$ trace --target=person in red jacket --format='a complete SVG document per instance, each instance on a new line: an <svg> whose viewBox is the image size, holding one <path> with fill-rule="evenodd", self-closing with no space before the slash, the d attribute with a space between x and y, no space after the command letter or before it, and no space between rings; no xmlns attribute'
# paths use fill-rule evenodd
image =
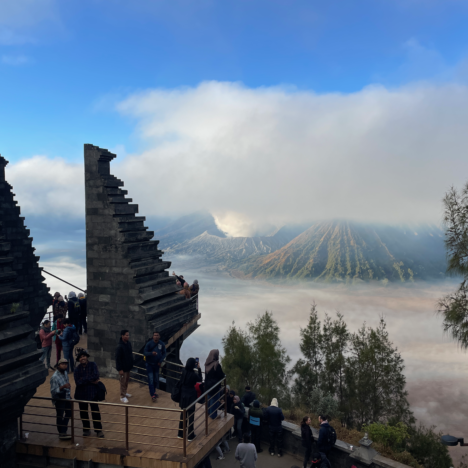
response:
<svg viewBox="0 0 468 468"><path fill-rule="evenodd" d="M55 371L50 365L51 354L52 346L52 339L56 332L51 330L51 325L49 320L45 320L42 325L39 335L41 341L43 354L42 353L41 360L42 362L46 361L46 368Z"/></svg>

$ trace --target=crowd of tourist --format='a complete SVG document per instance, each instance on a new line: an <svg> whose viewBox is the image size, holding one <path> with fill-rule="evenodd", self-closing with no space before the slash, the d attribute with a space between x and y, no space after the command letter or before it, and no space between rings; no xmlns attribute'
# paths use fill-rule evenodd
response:
<svg viewBox="0 0 468 468"><path fill-rule="evenodd" d="M176 284L182 288L179 292L179 294L184 295L187 300L195 296L199 293L199 283L197 279L194 280L192 286L185 280L183 275L177 275L173 270L172 275L176 277Z"/></svg>

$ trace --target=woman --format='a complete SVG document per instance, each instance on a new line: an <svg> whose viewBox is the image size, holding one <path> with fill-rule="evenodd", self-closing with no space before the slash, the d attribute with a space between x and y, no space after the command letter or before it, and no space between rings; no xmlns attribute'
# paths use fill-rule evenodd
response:
<svg viewBox="0 0 468 468"><path fill-rule="evenodd" d="M79 406L83 429L83 437L91 436L90 425L90 420L92 420L94 429L97 437L104 438L99 407L97 403L91 403L98 401L98 394L99 372L96 364L88 360L90 356L84 348L75 359L79 363L74 371L74 378L76 385L75 395L74 396L75 400L84 400L89 402L80 402ZM88 404L90 408L91 413L88 412Z"/></svg>
<svg viewBox="0 0 468 468"><path fill-rule="evenodd" d="M180 292L179 290L179 294L184 295L186 299L190 299L191 295L190 289L188 283L184 283L183 288Z"/></svg>
<svg viewBox="0 0 468 468"><path fill-rule="evenodd" d="M222 379L226 376L225 375L219 362L219 349L212 349L205 363L205 386L206 390L210 389ZM210 391L208 404L210 417L214 420L217 416L217 410L220 404L219 401L221 384L220 384Z"/></svg>
<svg viewBox="0 0 468 468"><path fill-rule="evenodd" d="M55 323L58 313L56 310L56 304L59 302L58 299L60 297L60 293L58 292L56 292L53 297L52 304L53 320Z"/></svg>
<svg viewBox="0 0 468 468"><path fill-rule="evenodd" d="M305 449L303 468L307 468L307 465L310 460L312 451L313 440L312 431L310 427L311 421L310 416L304 416L301 425L302 445Z"/></svg>
<svg viewBox="0 0 468 468"><path fill-rule="evenodd" d="M64 330L63 319L64 321L63 314L59 313L57 317L57 320L53 323L52 328L53 331ZM53 337L53 341L55 342L56 348L56 354L57 362L59 362L61 356L62 348L63 350L62 343L62 342L59 338L58 340L55 334Z"/></svg>
<svg viewBox="0 0 468 468"><path fill-rule="evenodd" d="M202 375L199 363L198 364L194 358L189 358L182 373L179 384L181 387L181 396L179 404L180 408L183 409L191 405L197 398L197 393L195 387L196 383L202 382ZM196 403L187 410L186 414L188 422L187 429L187 438L189 442L195 439L194 427L194 415ZM178 436L179 439L183 439L183 413L181 413L180 418ZM195 372L195 367L199 370Z"/></svg>

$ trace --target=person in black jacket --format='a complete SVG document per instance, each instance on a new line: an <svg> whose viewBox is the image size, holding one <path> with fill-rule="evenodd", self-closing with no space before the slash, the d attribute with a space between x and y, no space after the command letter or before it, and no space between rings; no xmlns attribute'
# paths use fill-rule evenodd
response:
<svg viewBox="0 0 468 468"><path fill-rule="evenodd" d="M234 406L234 397L236 396L236 392L233 390L229 390L229 392L227 396L227 410L229 414L234 414L233 410Z"/></svg>
<svg viewBox="0 0 468 468"><path fill-rule="evenodd" d="M198 364L194 358L189 358L183 371L179 383L181 387L181 396L179 404L180 408L182 409L186 408L196 401L197 397L197 393L195 387L196 383L202 382L202 375L199 363ZM188 423L187 426L187 438L189 442L195 439L194 427L194 415L196 403L186 411ZM184 435L183 430L183 413L181 413L180 418L178 436L179 439L183 439ZM195 372L195 367L197 367L198 372Z"/></svg>
<svg viewBox="0 0 468 468"><path fill-rule="evenodd" d="M245 412L245 408L240 400L239 396L235 395L233 401L234 403L233 412L235 420L234 426L235 428L235 432L237 436L239 443L242 443L243 437L243 432L242 428L244 419Z"/></svg>
<svg viewBox="0 0 468 468"><path fill-rule="evenodd" d="M264 414L265 419L269 425L270 446L269 450L271 455L275 455L275 442L278 450L278 457L281 457L283 455L282 444L282 422L284 418L281 408L278 407L278 403L276 398L273 398L269 407L265 409Z"/></svg>
<svg viewBox="0 0 468 468"><path fill-rule="evenodd" d="M133 396L127 392L130 375L130 372L134 364L133 357L132 346L129 340L129 330L121 330L121 337L115 353L116 368L119 373L120 384L121 402L124 403L128 403L128 398Z"/></svg>
<svg viewBox="0 0 468 468"><path fill-rule="evenodd" d="M305 449L305 453L303 467L307 468L307 465L311 458L313 441L312 431L310 427L311 421L310 416L304 416L301 425L302 445Z"/></svg>
<svg viewBox="0 0 468 468"><path fill-rule="evenodd" d="M225 375L219 362L219 350L215 349L210 351L209 355L205 363L205 389L208 390L215 385L226 376ZM210 391L208 403L210 417L214 420L217 416L217 410L220 405L219 398L220 400L220 393L221 384L220 384Z"/></svg>
<svg viewBox="0 0 468 468"><path fill-rule="evenodd" d="M332 449L334 444L331 440L331 436L330 432L332 431L334 432L328 421L329 416L321 414L318 419L320 424L319 435L317 442L317 447L323 463L323 467L332 468L328 457Z"/></svg>
<svg viewBox="0 0 468 468"><path fill-rule="evenodd" d="M241 400L245 407L250 407L250 406L256 398L256 394L251 391L251 387L250 386L246 386L245 388L245 392Z"/></svg>

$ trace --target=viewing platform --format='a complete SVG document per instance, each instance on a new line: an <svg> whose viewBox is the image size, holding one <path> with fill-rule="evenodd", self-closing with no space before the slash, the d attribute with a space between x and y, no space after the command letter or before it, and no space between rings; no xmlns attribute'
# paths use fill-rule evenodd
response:
<svg viewBox="0 0 468 468"><path fill-rule="evenodd" d="M159 397L157 403L152 403L147 385L131 381L127 390L132 396L129 404L120 404L120 387L118 379L101 378L107 389L106 401L99 404L105 438L101 439L96 437L91 423L92 437L83 437L82 423L79 411L78 402L74 402L73 416L68 425L68 434L73 433L73 440L59 440L56 424L56 413L50 397L50 372L46 382L37 389L37 393L29 402L20 421L20 432L21 438L17 443L16 450L17 454L41 457L45 455L51 458L65 459L85 462L90 466L94 463L140 468L193 468L212 451L222 437L233 425L234 417L229 414L225 414L223 405L218 412L218 417L213 420L208 416L205 405L206 397L202 396L195 409L195 440L177 439L181 409L172 401L169 393L158 391ZM75 386L71 377L72 397Z"/></svg>

